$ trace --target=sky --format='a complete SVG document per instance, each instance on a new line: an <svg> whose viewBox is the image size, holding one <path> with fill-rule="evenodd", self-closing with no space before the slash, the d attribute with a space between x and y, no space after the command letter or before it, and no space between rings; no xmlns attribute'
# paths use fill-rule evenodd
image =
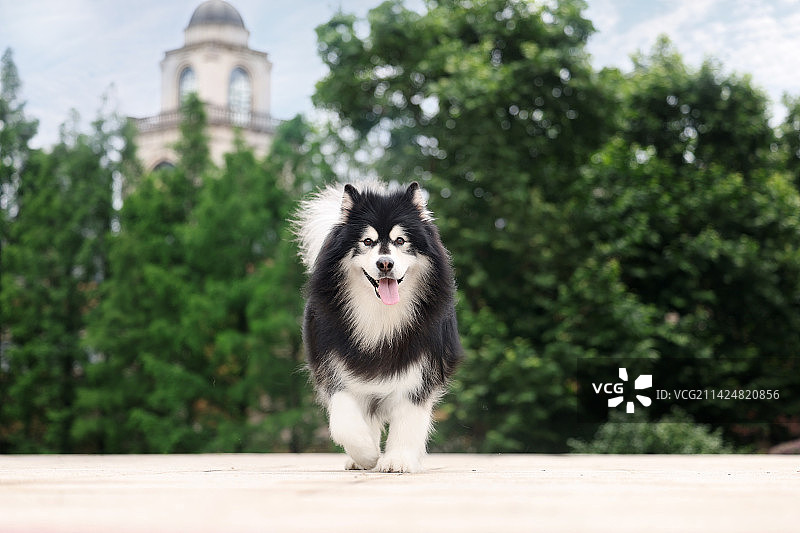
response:
<svg viewBox="0 0 800 533"><path fill-rule="evenodd" d="M183 32L199 0L0 0L0 51L10 47L22 81L22 99L27 101L26 114L40 121L39 132L31 144L36 147L49 146L58 140L59 125L67 120L71 109L76 109L87 125L101 108L104 95L108 96L109 107L126 116L140 117L158 114L160 107L160 64L165 52L183 46ZM589 0L585 14L594 24L597 31L587 45L595 68L608 66L630 71L632 53L649 50L661 32L668 35L689 65L698 66L709 56L721 61L725 73L751 74L755 85L766 91L772 102L773 123L785 113L779 103L783 93L800 96L800 2L793 0ZM272 115L284 120L312 110L311 98L315 83L327 73L316 53L315 28L339 10L362 17L382 0L228 0L239 11L250 34L250 48L267 52L272 63ZM420 8L422 0L406 0L407 6Z"/></svg>

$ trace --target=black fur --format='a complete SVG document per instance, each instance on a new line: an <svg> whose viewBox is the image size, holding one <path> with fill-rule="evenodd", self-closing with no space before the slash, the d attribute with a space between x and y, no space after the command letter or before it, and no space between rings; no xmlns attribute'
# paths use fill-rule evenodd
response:
<svg viewBox="0 0 800 533"><path fill-rule="evenodd" d="M440 240L438 230L432 221L423 219L421 208L413 202L418 186L415 182L407 190L390 193L359 192L349 185L344 189L350 201L345 203L344 221L333 228L323 246L306 289L307 302L305 310L303 334L309 366L317 389L329 397L342 386L334 377L333 367L336 362L343 365L353 376L366 380L395 376L417 362L422 364L422 381L409 398L416 403L420 403L441 392L463 355L458 335L455 308L455 283L449 256ZM346 278L341 269L341 261L350 254L358 253L360 238L368 225L378 230L380 246L388 246L389 233L396 224L402 225L410 240L410 253L423 255L429 259L431 266L418 293L413 296L417 312L409 327L395 333L375 349L366 350L358 343L345 319ZM375 410L381 398L375 398Z"/></svg>

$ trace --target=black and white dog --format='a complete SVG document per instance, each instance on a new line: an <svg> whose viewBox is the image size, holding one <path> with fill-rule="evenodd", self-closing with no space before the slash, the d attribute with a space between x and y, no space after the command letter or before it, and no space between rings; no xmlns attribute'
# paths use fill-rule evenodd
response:
<svg viewBox="0 0 800 533"><path fill-rule="evenodd" d="M319 400L328 411L331 437L348 453L347 469L374 469L384 472L414 472L420 469L432 423L432 411L462 355L454 307L455 283L450 261L418 183L394 190L374 182L359 185L329 186L301 204L295 224L302 259L311 275L307 286L303 336L309 367ZM381 451L382 431L388 422L389 429L383 455Z"/></svg>

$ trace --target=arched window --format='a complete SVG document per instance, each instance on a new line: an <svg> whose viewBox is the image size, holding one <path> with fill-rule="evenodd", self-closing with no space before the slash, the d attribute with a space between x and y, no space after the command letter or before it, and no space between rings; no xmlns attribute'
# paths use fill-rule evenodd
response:
<svg viewBox="0 0 800 533"><path fill-rule="evenodd" d="M249 121L249 116L251 108L252 90L250 79L245 70L240 67L236 67L231 73L229 87L229 109L231 110L233 123L236 125L246 125Z"/></svg>
<svg viewBox="0 0 800 533"><path fill-rule="evenodd" d="M175 165L171 162L167 160L163 160L158 163L158 165L157 163L153 169L155 171L164 171L171 170L175 169Z"/></svg>
<svg viewBox="0 0 800 533"><path fill-rule="evenodd" d="M195 73L191 67L187 67L182 70L179 79L179 103L183 103L189 94L197 92L197 82Z"/></svg>

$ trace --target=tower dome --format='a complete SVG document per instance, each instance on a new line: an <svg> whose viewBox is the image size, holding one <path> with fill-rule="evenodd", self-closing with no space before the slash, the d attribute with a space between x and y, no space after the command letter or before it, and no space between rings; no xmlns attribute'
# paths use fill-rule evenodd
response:
<svg viewBox="0 0 800 533"><path fill-rule="evenodd" d="M194 26L211 24L220 25L229 25L244 28L243 19L237 10L230 4L222 0L207 0L196 8L189 22L189 28Z"/></svg>
<svg viewBox="0 0 800 533"><path fill-rule="evenodd" d="M193 13L188 25L184 32L186 45L192 45L207 42L217 42L246 48L249 34L238 11L230 4L222 0L207 0L198 6Z"/></svg>

